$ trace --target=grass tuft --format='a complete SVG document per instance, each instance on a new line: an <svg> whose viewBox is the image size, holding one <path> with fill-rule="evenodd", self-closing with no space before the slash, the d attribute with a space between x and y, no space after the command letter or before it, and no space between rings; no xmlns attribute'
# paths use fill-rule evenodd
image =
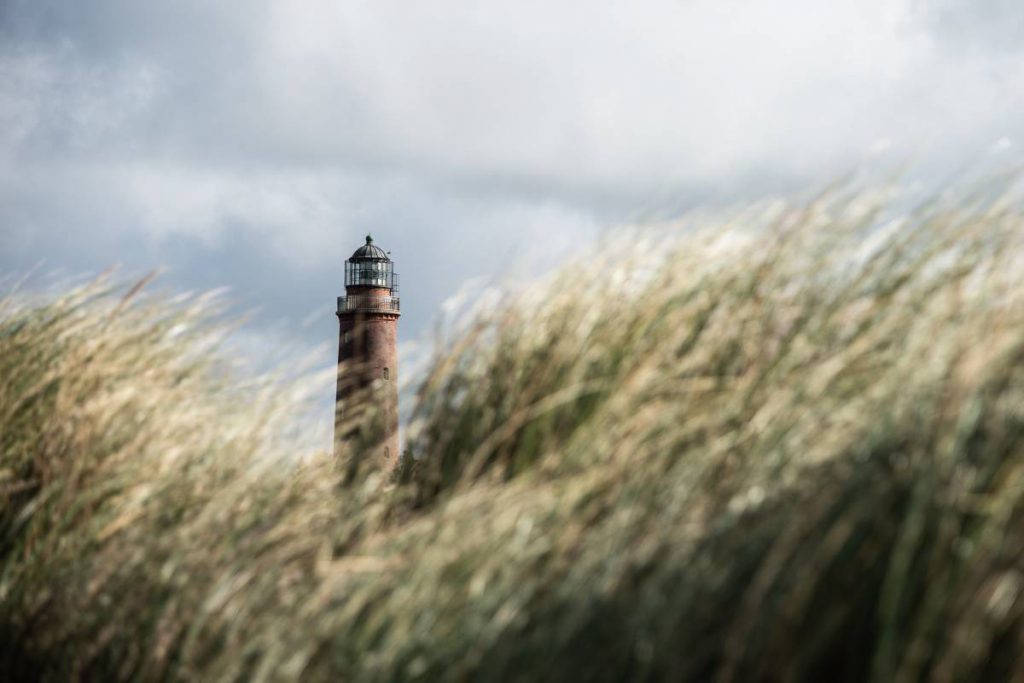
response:
<svg viewBox="0 0 1024 683"><path fill-rule="evenodd" d="M10 296L0 304L0 670L3 678L138 680L670 679L675 680L1010 680L1024 676L1024 210L1008 193L947 198L907 209L876 193L839 190L805 203L760 206L683 234L665 231L617 242L474 316L450 346L438 350L416 395L408 444L415 455L391 480L362 461L357 443L335 463L325 454L299 453L289 439L298 410L288 386L239 378L216 348L220 332L202 301L172 302L130 288L95 285L41 302Z"/></svg>

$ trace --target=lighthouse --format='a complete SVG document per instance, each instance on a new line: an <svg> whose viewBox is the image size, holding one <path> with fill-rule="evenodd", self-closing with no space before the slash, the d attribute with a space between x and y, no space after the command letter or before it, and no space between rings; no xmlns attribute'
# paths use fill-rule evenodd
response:
<svg viewBox="0 0 1024 683"><path fill-rule="evenodd" d="M339 321L339 347L335 415L335 447L351 436L348 431L356 421L348 419L368 411L371 415L368 424L374 425L369 440L370 456L384 467L392 468L399 460L397 368L397 331L400 308L398 292L398 277L388 253L375 245L372 237L367 234L365 244L359 247L345 263L344 281L345 295L337 298L337 314Z"/></svg>

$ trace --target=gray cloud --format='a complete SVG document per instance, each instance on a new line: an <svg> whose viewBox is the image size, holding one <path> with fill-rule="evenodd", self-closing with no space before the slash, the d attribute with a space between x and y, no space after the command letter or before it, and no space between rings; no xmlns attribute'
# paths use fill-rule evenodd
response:
<svg viewBox="0 0 1024 683"><path fill-rule="evenodd" d="M742 2L735 0L483 3L326 0L146 3L129 0L8 0L0 3L0 269L19 272L45 259L45 267L88 272L120 261L133 270L170 265L167 283L180 289L230 285L241 308L260 307L250 332L269 331L323 314L321 321L297 334L306 343L320 345L329 364L334 324L330 308L341 287L341 263L368 231L393 252L403 277L404 337L423 335L442 300L469 278L534 272L621 222L674 214L699 201L724 201L823 182L886 149L893 158L917 160L938 176L996 146L1011 150L1024 139L1024 36L1020 3L889 0Z"/></svg>
<svg viewBox="0 0 1024 683"><path fill-rule="evenodd" d="M923 5L920 9L930 27L942 40L947 41L947 49L953 50L958 47L990 53L1018 53L1024 49L1021 39L1024 34L1024 5L1014 0L935 0Z"/></svg>

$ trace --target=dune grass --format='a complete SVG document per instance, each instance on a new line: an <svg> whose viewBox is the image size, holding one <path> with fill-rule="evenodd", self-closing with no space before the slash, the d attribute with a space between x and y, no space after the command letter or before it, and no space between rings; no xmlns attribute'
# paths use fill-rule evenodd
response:
<svg viewBox="0 0 1024 683"><path fill-rule="evenodd" d="M839 191L809 202L759 206L687 233L660 232L615 244L478 314L434 359L417 395L409 432L412 459L390 477L359 457L356 443L333 462L326 454L297 453L286 437L297 412L288 386L239 378L224 363L202 302L175 302L97 286L39 303L9 297L0 308L0 672L4 679L199 680L757 680L1008 680L1024 676L1024 209L1004 194L963 195L905 209L869 192Z"/></svg>

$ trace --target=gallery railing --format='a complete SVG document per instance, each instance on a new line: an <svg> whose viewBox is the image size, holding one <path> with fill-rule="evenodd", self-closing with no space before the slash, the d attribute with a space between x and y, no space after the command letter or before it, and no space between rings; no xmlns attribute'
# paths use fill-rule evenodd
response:
<svg viewBox="0 0 1024 683"><path fill-rule="evenodd" d="M352 296L341 296L337 297L338 313L355 312L373 312L400 313L400 302L399 297L391 296L374 296L354 295Z"/></svg>

